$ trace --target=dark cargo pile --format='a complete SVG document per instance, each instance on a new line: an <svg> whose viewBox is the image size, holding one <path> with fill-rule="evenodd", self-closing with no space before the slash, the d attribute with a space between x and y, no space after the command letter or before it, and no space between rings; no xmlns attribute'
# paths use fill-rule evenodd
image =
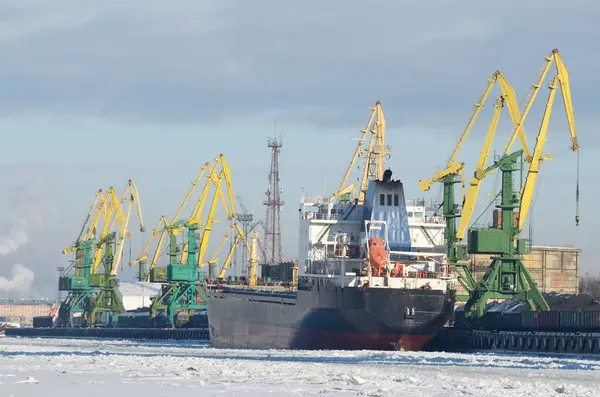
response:
<svg viewBox="0 0 600 397"><path fill-rule="evenodd" d="M526 301L509 301L489 303L486 307L486 314L480 319L465 320L463 306L457 308L455 314L455 327L485 330L522 331L567 332L600 332L600 303L588 294L578 294L544 293L545 298L551 310L546 312L538 312L530 311Z"/></svg>

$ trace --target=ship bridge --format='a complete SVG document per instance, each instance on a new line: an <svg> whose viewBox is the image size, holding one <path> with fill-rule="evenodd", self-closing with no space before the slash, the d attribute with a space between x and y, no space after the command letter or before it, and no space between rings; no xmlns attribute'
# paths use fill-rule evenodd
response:
<svg viewBox="0 0 600 397"><path fill-rule="evenodd" d="M405 199L403 185L399 180L395 181L391 179L392 171L388 169L384 173L383 181L370 181L364 205L364 220L375 221L384 221L386 226L387 230L370 228L368 238L379 237L383 239L387 239L388 245L391 251L396 251L409 252L413 251L411 240ZM365 232L364 223L361 228L361 232Z"/></svg>

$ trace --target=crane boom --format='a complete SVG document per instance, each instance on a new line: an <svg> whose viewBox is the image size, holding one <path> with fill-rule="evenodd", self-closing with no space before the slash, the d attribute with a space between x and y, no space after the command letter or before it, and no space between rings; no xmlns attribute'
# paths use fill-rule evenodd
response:
<svg viewBox="0 0 600 397"><path fill-rule="evenodd" d="M521 204L519 210L519 214L518 231L522 231L525 222L527 218L533 197L533 194L541 162L550 158L543 158L543 150L547 137L548 126L556 93L556 89L559 85L561 90L571 138L571 145L570 149L575 152L579 150L579 145L576 133L570 86L568 72L557 49L553 49L551 57L546 58L547 62L543 75L545 75L550 66L552 60L554 60L556 65L557 73L549 85L549 94L541 125L536 140L535 148L532 159L521 195ZM576 218L576 223L578 223L579 217L577 213Z"/></svg>
<svg viewBox="0 0 600 397"><path fill-rule="evenodd" d="M140 231L143 232L145 231L138 190L133 181L134 180L129 180L122 200L115 202L117 210L116 217L119 224L118 234L119 238L117 242L117 248L115 253L115 257L111 271L111 276L116 276L122 256L124 245L124 240L131 238L128 227L133 203L135 202L136 210L140 224ZM128 196L129 201L125 215L123 213L121 204Z"/></svg>
<svg viewBox="0 0 600 397"><path fill-rule="evenodd" d="M485 170L487 160L489 156L493 139L496 129L500 110L504 104L508 109L514 125L517 125L521 119L515 92L513 88L501 71L497 70L493 74L488 80L483 92L478 100L466 126L458 141L456 146L449 158L445 169L435 173L431 179L419 181L419 188L423 191L428 191L433 183L439 182L444 178L450 175L455 175L463 169L465 163L457 162L458 155L489 96L496 82L499 84L502 92L496 103L496 110L494 116L490 125L484 146L480 153L477 170L474 178L481 180L485 174L482 170ZM521 128L515 130L514 136L519 138L522 144L525 153L529 153L528 147L524 130ZM468 204L474 207L479 185L478 181L472 180L470 192L475 185L475 189L471 194L473 202ZM461 215L461 224L466 222L467 226L470 219L465 220ZM464 229L460 238L464 235Z"/></svg>
<svg viewBox="0 0 600 397"><path fill-rule="evenodd" d="M78 247L82 242L86 241L95 236L97 226L101 215L106 213L106 205L105 207L106 198L101 189L96 192L95 199L89 210L79 235L78 236L75 243L70 247L63 250L63 254L67 254L71 252L76 252ZM91 217L95 208L97 209L96 213ZM90 217L93 220L90 222Z"/></svg>
<svg viewBox="0 0 600 397"><path fill-rule="evenodd" d="M162 251L165 233L172 234L177 234L182 228L171 228L170 225L173 225L180 216L184 208L188 202L198 183L202 178L206 171L210 169L210 165L207 161L201 168L197 176L191 185L178 209L170 222L164 215L159 218L157 225L145 246L140 256L136 260L131 262L130 266L139 263L143 265L147 261L149 248L153 240L157 237L159 237L159 239L148 270L154 269ZM150 272L148 272L146 279L149 281ZM160 224L164 224L163 228L159 230ZM139 278L144 277L140 273Z"/></svg>
<svg viewBox="0 0 600 397"><path fill-rule="evenodd" d="M390 150L385 145L386 122L383 110L380 101L377 101L374 107L372 107L370 116L365 128L361 132L361 136L359 140L353 156L337 189L329 199L330 202L337 199L346 194L355 194L357 185L356 183L347 184L349 178L358 158L362 153L366 153L365 159L363 164L358 191L358 205L362 205L366 196L369 180L382 179L385 166L385 156L390 154ZM367 148L364 147L366 138L369 133L371 134Z"/></svg>
<svg viewBox="0 0 600 397"><path fill-rule="evenodd" d="M495 111L487 133L485 141L480 153L473 177L470 182L470 186L467 192L456 233L457 240L463 240L474 210L481 184L481 180L487 175L487 165L496 131L499 118L502 108L506 104L513 123L515 127L519 124L521 117L516 100L516 96L513 89L503 76L501 85L503 94L498 99L495 105ZM527 144L523 129L521 127L519 135L526 148ZM525 147L522 151L526 152Z"/></svg>

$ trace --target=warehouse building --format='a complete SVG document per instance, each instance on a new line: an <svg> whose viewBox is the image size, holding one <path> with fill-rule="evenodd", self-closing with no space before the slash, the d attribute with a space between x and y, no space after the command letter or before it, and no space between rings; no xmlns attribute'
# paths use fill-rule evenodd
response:
<svg viewBox="0 0 600 397"><path fill-rule="evenodd" d="M123 304L126 310L135 310L144 307L149 307L152 303L150 298L154 298L160 292L161 284L142 282L135 281L131 282L120 281L118 289L122 296Z"/></svg>
<svg viewBox="0 0 600 397"><path fill-rule="evenodd" d="M523 261L525 266L541 292L556 292L572 294L577 294L579 291L579 282L580 256L582 250L577 248L566 247L533 246L528 254L524 255ZM474 278L478 280L484 275L491 262L491 255L483 254L471 255L469 261L469 268ZM466 295L465 290L459 285L457 285L458 295Z"/></svg>

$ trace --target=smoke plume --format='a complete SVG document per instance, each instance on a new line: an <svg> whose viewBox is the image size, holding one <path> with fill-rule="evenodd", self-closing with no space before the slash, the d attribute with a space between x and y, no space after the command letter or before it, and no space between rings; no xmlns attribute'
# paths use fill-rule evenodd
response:
<svg viewBox="0 0 600 397"><path fill-rule="evenodd" d="M1 237L0 242L0 255L4 256L14 252L18 250L21 246L25 245L29 241L29 237L26 231L26 226L23 221L19 221L17 225L15 225L10 228L7 236Z"/></svg>
<svg viewBox="0 0 600 397"><path fill-rule="evenodd" d="M44 201L44 195L43 188L37 184L31 184L22 188L15 194L15 204L11 206L12 221L8 233L4 235L0 235L0 256L4 256L12 253L27 244L30 240L30 236L33 231L40 228L45 216L49 211L49 207Z"/></svg>
<svg viewBox="0 0 600 397"><path fill-rule="evenodd" d="M30 269L20 264L14 264L12 270L12 277L9 279L0 275L0 289L9 292L15 292L21 294L26 294L30 292L33 281L35 276L34 272Z"/></svg>

